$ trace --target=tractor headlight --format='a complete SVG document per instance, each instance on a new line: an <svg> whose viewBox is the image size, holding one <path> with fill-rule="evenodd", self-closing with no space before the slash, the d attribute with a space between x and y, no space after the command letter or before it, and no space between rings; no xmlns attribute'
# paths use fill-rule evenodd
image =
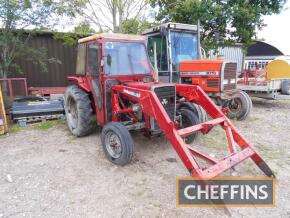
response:
<svg viewBox="0 0 290 218"><path fill-rule="evenodd" d="M133 112L137 113L140 109L140 105L138 104L136 104L132 106L132 108Z"/></svg>
<svg viewBox="0 0 290 218"><path fill-rule="evenodd" d="M141 106L138 104L134 104L132 107L132 109L134 113L137 117L140 122L142 119L142 113Z"/></svg>

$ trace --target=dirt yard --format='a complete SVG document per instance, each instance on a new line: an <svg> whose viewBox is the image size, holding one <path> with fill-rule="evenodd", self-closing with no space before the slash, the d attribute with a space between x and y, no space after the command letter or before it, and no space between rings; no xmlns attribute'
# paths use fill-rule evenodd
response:
<svg viewBox="0 0 290 218"><path fill-rule="evenodd" d="M0 137L0 217L121 217L264 217L290 217L290 101L268 101L255 99L253 111L250 118L242 122L235 122L238 128L257 148L277 175L276 208L230 208L226 210L221 208L176 208L175 186L177 177L188 176L187 172L171 146L161 137L150 140L137 133L133 135L136 147L133 160L131 164L124 167L115 166L105 159L101 145L99 128L93 135L82 138L76 138L71 135L64 124L29 127L20 130L16 128L10 135ZM202 137L198 143L209 146L206 150L210 153L223 153L221 131L215 131L206 138ZM263 175L250 160L236 167L237 172L229 171L223 176L253 176L258 177Z"/></svg>

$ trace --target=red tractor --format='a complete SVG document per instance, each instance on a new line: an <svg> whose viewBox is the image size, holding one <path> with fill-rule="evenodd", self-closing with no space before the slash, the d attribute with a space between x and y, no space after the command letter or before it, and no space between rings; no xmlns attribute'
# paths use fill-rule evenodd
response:
<svg viewBox="0 0 290 218"><path fill-rule="evenodd" d="M224 114L212 101L199 86L191 85L154 82L154 71L151 65L147 54L145 38L143 36L98 34L79 40L77 62L76 76L69 77L69 81L74 81L75 85L69 86L65 93L65 107L67 123L70 130L74 136L84 136L90 133L92 129L91 120L92 115L95 114L97 124L102 127L101 138L104 152L109 161L117 165L124 165L130 162L133 156L134 144L130 132L132 130L140 130L147 136L152 136L158 134L164 134L173 147L192 176L212 178L250 157L267 176L275 176L271 170L254 148L238 131ZM220 159L215 158L200 151L192 144L198 133L206 134L210 132L213 127L219 125L225 130L228 141L229 155ZM200 123L199 114L197 110L201 106L211 118L209 122ZM198 163L197 156L211 165L207 168ZM195 107L188 106L195 102Z"/></svg>
<svg viewBox="0 0 290 218"><path fill-rule="evenodd" d="M156 61L156 67L159 72L159 77L161 81L166 81L179 83L196 85L200 86L217 105L228 110L228 117L240 120L245 120L252 108L252 102L247 93L237 89L237 64L233 61L215 60L203 59L200 44L200 30L199 25L193 25L177 23L166 23L159 26L147 30L143 33L147 38L147 43L149 55L152 64Z"/></svg>

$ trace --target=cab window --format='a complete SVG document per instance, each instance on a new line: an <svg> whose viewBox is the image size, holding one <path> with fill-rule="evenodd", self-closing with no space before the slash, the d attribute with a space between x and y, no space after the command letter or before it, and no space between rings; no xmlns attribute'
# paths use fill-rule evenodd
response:
<svg viewBox="0 0 290 218"><path fill-rule="evenodd" d="M165 36L157 35L155 36L149 36L148 41L148 46L147 44L148 50L148 52L152 65L154 65L154 43L156 43L157 63L157 67L159 71L168 71L168 66L167 51L167 47L166 38Z"/></svg>
<svg viewBox="0 0 290 218"><path fill-rule="evenodd" d="M80 75L84 75L85 73L85 66L86 50L86 45L84 42L83 44L79 44L78 46L77 61L76 70L76 74Z"/></svg>
<svg viewBox="0 0 290 218"><path fill-rule="evenodd" d="M92 75L98 75L99 73L99 57L98 59L99 53L99 47L97 43L92 43L88 45L87 60L87 74Z"/></svg>

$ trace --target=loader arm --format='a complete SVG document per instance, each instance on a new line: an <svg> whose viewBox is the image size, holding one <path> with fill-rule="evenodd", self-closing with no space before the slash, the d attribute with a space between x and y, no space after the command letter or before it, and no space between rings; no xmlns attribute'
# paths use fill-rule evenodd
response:
<svg viewBox="0 0 290 218"><path fill-rule="evenodd" d="M176 84L176 93L181 96L182 96L188 101L193 102L201 106L212 118L212 120L193 126L178 130L174 122L170 119L155 93L149 90L145 90L121 85L114 85L112 88L112 100L113 110L113 114L119 113L121 109L117 107L119 98L113 97L119 94L123 95L139 103L142 109L143 113L154 118L162 130L168 140L172 145L187 169L193 177L208 178L212 178L233 167L248 158L251 158L262 171L269 177L274 177L273 173L269 167L251 144L242 136L225 115L204 92L199 86ZM219 125L224 129L226 133L230 155L220 159L214 158L198 150L193 146L186 144L183 139L187 136L195 132L199 131L205 134L209 133L211 129ZM212 166L209 167L202 167L197 161L197 157L204 160ZM130 111L130 108L126 109L122 109L122 111ZM237 146L239 146L241 150L237 152Z"/></svg>

